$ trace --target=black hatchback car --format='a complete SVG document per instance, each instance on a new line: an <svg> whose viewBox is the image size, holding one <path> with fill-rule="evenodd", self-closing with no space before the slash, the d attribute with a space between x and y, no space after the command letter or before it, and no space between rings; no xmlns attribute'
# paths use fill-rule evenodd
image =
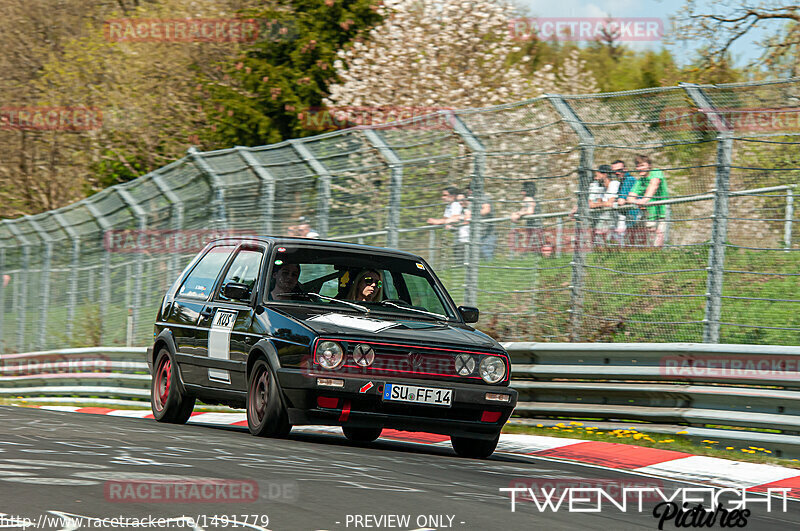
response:
<svg viewBox="0 0 800 531"><path fill-rule="evenodd" d="M148 349L147 360L152 376L151 394L153 415L161 422L186 423L197 399L207 403L246 408L248 427L254 435L285 437L294 425L341 425L347 439L368 443L378 438L383 428L449 434L456 454L469 457L488 457L495 449L501 429L516 405L517 392L509 387L510 357L495 340L467 325L478 321L477 308L457 307L424 259L406 252L339 242L292 238L229 238L212 241L197 255L165 295L156 319L153 346Z"/></svg>

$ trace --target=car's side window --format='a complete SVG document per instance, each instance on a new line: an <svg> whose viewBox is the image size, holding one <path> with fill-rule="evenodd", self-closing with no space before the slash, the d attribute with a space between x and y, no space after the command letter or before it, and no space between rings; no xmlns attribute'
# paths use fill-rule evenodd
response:
<svg viewBox="0 0 800 531"><path fill-rule="evenodd" d="M233 246L221 246L212 248L197 264L182 284L178 292L177 296L205 299L208 297L213 289L215 281L234 248Z"/></svg>
<svg viewBox="0 0 800 531"><path fill-rule="evenodd" d="M252 291L257 281L264 251L256 249L242 249L236 255L223 280L221 287L229 283L236 283L245 285ZM228 299L220 293L219 298L223 300Z"/></svg>

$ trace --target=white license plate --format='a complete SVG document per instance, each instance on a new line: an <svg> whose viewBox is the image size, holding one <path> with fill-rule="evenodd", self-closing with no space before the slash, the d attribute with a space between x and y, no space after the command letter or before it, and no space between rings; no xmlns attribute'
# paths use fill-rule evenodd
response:
<svg viewBox="0 0 800 531"><path fill-rule="evenodd" d="M395 384L386 384L384 388L383 399L386 401L394 401L420 403L447 406L451 406L452 394L452 390L446 389L432 388Z"/></svg>

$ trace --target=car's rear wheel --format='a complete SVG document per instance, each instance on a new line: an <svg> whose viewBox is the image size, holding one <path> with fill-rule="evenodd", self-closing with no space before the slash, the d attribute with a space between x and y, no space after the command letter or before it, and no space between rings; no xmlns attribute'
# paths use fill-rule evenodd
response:
<svg viewBox="0 0 800 531"><path fill-rule="evenodd" d="M488 457L494 452L499 441L499 433L496 438L489 440L475 439L471 438L451 436L451 443L454 450L459 457L484 459Z"/></svg>
<svg viewBox="0 0 800 531"><path fill-rule="evenodd" d="M351 427L343 426L342 430L346 438L351 441L361 443L367 443L375 441L382 434L382 428L378 427L377 428L369 427Z"/></svg>
<svg viewBox="0 0 800 531"><path fill-rule="evenodd" d="M195 398L181 391L177 369L174 359L166 348L162 348L159 352L154 365L155 369L151 384L151 406L154 418L160 422L183 424L189 419L194 408Z"/></svg>
<svg viewBox="0 0 800 531"><path fill-rule="evenodd" d="M264 358L256 361L251 372L248 384L247 409L247 415L248 427L251 433L258 436L285 438L291 429L279 386L272 370Z"/></svg>

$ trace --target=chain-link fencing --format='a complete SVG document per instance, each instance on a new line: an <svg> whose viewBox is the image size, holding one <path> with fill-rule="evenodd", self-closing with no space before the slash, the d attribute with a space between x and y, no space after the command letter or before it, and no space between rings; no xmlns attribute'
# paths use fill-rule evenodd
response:
<svg viewBox="0 0 800 531"><path fill-rule="evenodd" d="M618 93L574 96L552 95L487 109L447 111L393 124L350 129L258 148L237 148L201 153L191 149L185 158L131 182L113 187L62 209L0 223L0 341L5 352L97 345L147 344L160 298L192 256L212 237L229 233L279 235L314 229L321 237L403 249L420 254L430 262L457 302L481 307L479 328L501 340L689 342L800 344L800 242L792 198L800 176L800 79L776 82L709 86L686 85ZM463 191L471 218L441 223L446 206L441 193L450 186ZM596 169L619 160L625 169L598 184ZM649 174L636 169L639 154L650 158ZM632 190L642 204L622 203Z"/></svg>

